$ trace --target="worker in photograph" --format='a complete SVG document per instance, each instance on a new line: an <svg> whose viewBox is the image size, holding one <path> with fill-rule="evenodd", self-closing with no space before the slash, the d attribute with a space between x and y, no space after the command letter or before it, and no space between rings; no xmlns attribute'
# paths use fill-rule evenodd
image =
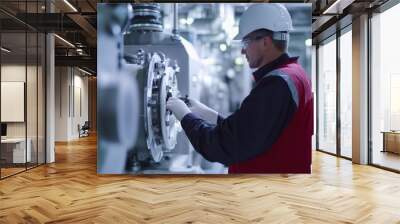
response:
<svg viewBox="0 0 400 224"><path fill-rule="evenodd" d="M311 161L313 125L313 99L310 81L305 71L297 61L297 57L290 57L287 52L289 41L289 32L293 29L291 17L287 9L281 4L252 4L243 14L239 23L239 32L233 40L241 40L243 45L241 52L246 58L250 67L255 70L252 74L255 80L255 85L248 96L244 99L239 109L224 119L215 111L196 100L190 99L188 105L180 99L175 97L169 99L166 106L181 122L182 127L194 148L198 152L206 159L212 162L219 162L229 167L229 173L311 173Z"/></svg>

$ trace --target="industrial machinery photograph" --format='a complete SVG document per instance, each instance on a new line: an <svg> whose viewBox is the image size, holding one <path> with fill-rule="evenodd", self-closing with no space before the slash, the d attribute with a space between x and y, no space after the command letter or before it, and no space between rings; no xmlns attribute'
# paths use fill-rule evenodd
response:
<svg viewBox="0 0 400 224"><path fill-rule="evenodd" d="M181 3L103 3L98 5L98 125L98 174L230 174L229 162L212 158L206 153L202 153L188 136L180 116L167 106L175 99L183 101L193 112L200 107L200 117L210 125L216 125L202 116L201 108L209 109L217 112L220 121L234 114L255 84L252 74L256 69L250 67L242 50L243 44L250 44L251 39L244 39L245 35L263 28L260 24L248 24L257 17L257 6L245 3L207 4ZM288 61L296 59L303 67L305 79L310 78L311 48L311 6L306 4L260 4L268 7L264 10L282 11L282 24L275 23L263 30L283 29L272 33L271 39L287 43L286 49L282 51ZM243 159L249 159L255 152L243 153ZM244 36L237 39L238 32L242 32ZM295 83L291 81L290 88L294 87ZM249 146L244 143L243 150Z"/></svg>

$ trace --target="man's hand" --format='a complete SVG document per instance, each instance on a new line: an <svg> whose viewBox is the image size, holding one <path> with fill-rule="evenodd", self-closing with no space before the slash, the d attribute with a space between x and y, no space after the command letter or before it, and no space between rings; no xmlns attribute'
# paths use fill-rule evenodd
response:
<svg viewBox="0 0 400 224"><path fill-rule="evenodd" d="M216 124L217 122L218 116L218 112L210 108L198 101L191 98L188 98L191 105L190 110L196 115L200 118L206 121L211 124Z"/></svg>
<svg viewBox="0 0 400 224"><path fill-rule="evenodd" d="M191 111L188 107L183 101L178 98L174 97L170 97L167 102L166 107L168 110L172 111L176 118L180 121L182 120L184 116L191 112Z"/></svg>

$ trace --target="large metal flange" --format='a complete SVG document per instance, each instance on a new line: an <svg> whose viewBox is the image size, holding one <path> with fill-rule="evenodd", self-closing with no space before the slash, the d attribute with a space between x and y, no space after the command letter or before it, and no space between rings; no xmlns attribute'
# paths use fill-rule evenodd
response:
<svg viewBox="0 0 400 224"><path fill-rule="evenodd" d="M176 73L177 69L171 67L163 54L154 53L148 56L147 85L145 88L144 98L145 118L145 125L147 141L147 145L154 161L159 162L162 158L164 152L170 151L175 147L177 134L180 129L179 123L177 122L175 117L166 109L166 102L169 96L178 96L179 93L177 84Z"/></svg>

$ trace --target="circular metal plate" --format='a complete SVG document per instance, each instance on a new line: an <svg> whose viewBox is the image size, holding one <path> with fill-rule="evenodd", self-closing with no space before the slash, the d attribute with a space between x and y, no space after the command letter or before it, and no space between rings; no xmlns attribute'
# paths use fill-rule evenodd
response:
<svg viewBox="0 0 400 224"><path fill-rule="evenodd" d="M145 127L147 135L147 146L150 151L154 161L159 162L162 158L164 152L170 151L175 148L176 142L177 134L180 129L179 123L169 110L167 112L166 105L168 97L177 97L179 93L177 83L176 74L176 70L169 66L168 62L162 54L160 55L156 53L148 57L147 84L145 88L145 97L144 101L145 111Z"/></svg>
<svg viewBox="0 0 400 224"><path fill-rule="evenodd" d="M147 145L149 149L154 161L158 162L162 159L163 153L161 145L156 143L155 139L154 132L152 125L153 121L152 111L152 106L157 104L152 99L154 75L155 69L155 64L161 62L161 58L156 54L154 54L149 57L148 69L147 74L147 84L145 88L144 100L145 116L146 116L145 121L145 125L147 136Z"/></svg>

